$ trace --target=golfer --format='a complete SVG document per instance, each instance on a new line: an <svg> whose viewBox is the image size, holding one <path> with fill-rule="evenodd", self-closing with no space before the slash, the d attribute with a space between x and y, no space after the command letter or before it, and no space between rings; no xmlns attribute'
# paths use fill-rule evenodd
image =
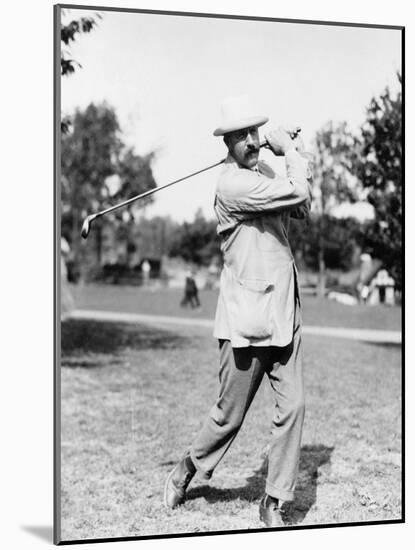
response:
<svg viewBox="0 0 415 550"><path fill-rule="evenodd" d="M285 155L286 177L279 176L265 163L258 158L260 146L258 128L267 122L269 118L256 114L246 97L230 98L222 104L222 122L213 134L222 137L229 152L217 184L215 207L224 261L213 336L219 340L219 395L195 439L167 478L164 497L165 506L173 508L184 502L186 489L197 470L206 480L210 477L236 436L264 375L268 375L274 398L274 405L265 492L259 507L260 518L268 528L284 525L281 510L284 501L292 501L298 469L304 412L304 404L300 304L296 270L287 237L289 217L304 218L308 213L311 199L309 183L311 176L309 162L298 134L280 128L265 134L268 146L276 155Z"/></svg>

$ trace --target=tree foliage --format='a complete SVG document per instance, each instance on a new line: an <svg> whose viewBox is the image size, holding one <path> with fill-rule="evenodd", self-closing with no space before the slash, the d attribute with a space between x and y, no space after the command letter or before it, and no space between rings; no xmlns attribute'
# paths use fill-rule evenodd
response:
<svg viewBox="0 0 415 550"><path fill-rule="evenodd" d="M353 171L356 154L356 144L355 139L345 122L337 123L330 121L316 133L314 146L315 158L313 173L313 201L316 218L312 225L316 228L317 233L315 242L318 261L318 268L320 276L319 289L321 295L325 294L325 276L328 252L332 249L328 245L326 232L333 208L344 202L353 202L357 200L358 183Z"/></svg>
<svg viewBox="0 0 415 550"><path fill-rule="evenodd" d="M325 267L329 269L347 271L353 267L353 263L355 251L361 240L362 225L356 220L352 218L337 218L326 214L321 216L314 214L306 221L298 221L292 220L290 224L289 238L291 246L297 258L301 260L304 267L312 271L317 271L319 267L320 255L322 250Z"/></svg>
<svg viewBox="0 0 415 550"><path fill-rule="evenodd" d="M96 12L93 16L83 17L76 19L69 20L66 24L61 23L61 30L60 34L62 46L61 49L61 76L72 74L75 70L75 66L81 67L80 63L72 58L69 48L71 44L76 40L77 36L83 33L88 33L97 26L97 20L101 19L102 15ZM62 17L69 14L66 10L62 10Z"/></svg>
<svg viewBox="0 0 415 550"><path fill-rule="evenodd" d="M60 32L61 46L60 60L61 72L61 76L69 75L75 72L75 67L82 67L80 63L73 58L70 49L71 44L75 41L78 35L91 32L97 25L97 21L103 17L100 13L96 13L92 16L82 17L78 19L72 19L69 17L70 13L70 10L61 9L61 19L69 18L65 23L61 20ZM66 115L61 117L61 131L63 134L68 132L72 122L70 116Z"/></svg>
<svg viewBox="0 0 415 550"><path fill-rule="evenodd" d="M385 267L396 280L397 287L401 289L402 279L402 131L402 97L401 90L394 96L388 86L381 95L372 99L367 110L366 120L361 129L361 134L359 139L360 149L360 154L355 163L356 172L364 187L367 191L367 199L373 206L377 217L367 228L365 243L367 250L374 256L382 260ZM401 85L401 77L398 73L397 77Z"/></svg>
<svg viewBox="0 0 415 550"><path fill-rule="evenodd" d="M138 208L137 204L126 209L121 209L116 213L96 220L88 240L88 250L80 248L80 231L83 218L88 214L102 210L110 206L156 186L151 169L152 154L142 157L135 154L131 148L127 148L121 138L120 126L114 109L105 103L99 105L91 104L84 110L76 109L70 131L62 136L61 170L62 174L62 233L71 244L78 262L83 249L92 264L99 265L101 259L102 245L101 239L103 224L111 222L117 226L125 224L134 219L134 209ZM95 254L92 253L90 242L94 244Z"/></svg>
<svg viewBox="0 0 415 550"><path fill-rule="evenodd" d="M200 209L196 214L193 223L185 222L174 231L169 248L169 255L173 257L180 257L187 261L200 266L205 265L209 265L213 257L220 256L220 242L216 230L217 223L213 220L206 220Z"/></svg>
<svg viewBox="0 0 415 550"><path fill-rule="evenodd" d="M126 254L127 262L132 265L143 258L147 258L160 259L168 253L170 243L179 223L174 221L169 217L156 216L149 218L145 216L139 216L131 223L120 224L117 229L116 239L118 243L124 243L124 249Z"/></svg>
<svg viewBox="0 0 415 550"><path fill-rule="evenodd" d="M314 146L315 158L313 174L314 178L313 191L314 195L313 199L316 211L322 215L330 215L332 209L343 202L354 202L357 198L357 180L353 173L353 168L356 155L355 139L345 122L335 123L331 120L316 133Z"/></svg>

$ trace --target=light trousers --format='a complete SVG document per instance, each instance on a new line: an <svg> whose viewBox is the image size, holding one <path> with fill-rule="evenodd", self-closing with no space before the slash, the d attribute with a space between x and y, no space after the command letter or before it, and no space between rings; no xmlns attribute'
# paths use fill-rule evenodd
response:
<svg viewBox="0 0 415 550"><path fill-rule="evenodd" d="M237 435L245 416L265 374L269 379L274 400L270 446L268 458L268 470L265 491L272 497L286 501L293 500L295 484L298 472L302 430L305 412L301 339L301 323L299 302L296 296L296 304L293 339L290 345L283 347L258 347L232 348L230 340L219 340L220 368L219 372L220 390L216 401L190 448L190 455L196 467L205 477L209 478Z"/></svg>

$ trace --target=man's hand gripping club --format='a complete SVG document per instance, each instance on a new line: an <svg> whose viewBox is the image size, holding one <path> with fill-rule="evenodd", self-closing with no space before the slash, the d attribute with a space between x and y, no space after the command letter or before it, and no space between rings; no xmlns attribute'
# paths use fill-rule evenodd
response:
<svg viewBox="0 0 415 550"><path fill-rule="evenodd" d="M285 129L279 126L278 128L265 134L265 138L268 145L274 154L278 156L285 155L289 150L294 149L300 152L304 152L304 144L299 134L301 130L299 127Z"/></svg>

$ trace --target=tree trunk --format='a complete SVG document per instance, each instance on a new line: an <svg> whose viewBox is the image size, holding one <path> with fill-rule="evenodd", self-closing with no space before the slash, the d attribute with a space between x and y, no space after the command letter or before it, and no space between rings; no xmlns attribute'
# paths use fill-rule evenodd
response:
<svg viewBox="0 0 415 550"><path fill-rule="evenodd" d="M318 249L318 264L319 270L318 293L319 297L325 297L326 285L326 267L324 257L324 253L325 249L323 236L326 228L325 219L326 215L325 212L326 206L326 202L324 193L322 188L321 198L319 224L319 231L318 240L319 244Z"/></svg>
<svg viewBox="0 0 415 550"><path fill-rule="evenodd" d="M319 273L318 288L318 294L321 298L325 296L326 286L326 268L324 258L324 246L321 237L320 240L318 256Z"/></svg>
<svg viewBox="0 0 415 550"><path fill-rule="evenodd" d="M102 257L102 243L103 239L102 234L103 233L102 228L102 223L97 223L96 226L96 266L98 269L101 267Z"/></svg>

